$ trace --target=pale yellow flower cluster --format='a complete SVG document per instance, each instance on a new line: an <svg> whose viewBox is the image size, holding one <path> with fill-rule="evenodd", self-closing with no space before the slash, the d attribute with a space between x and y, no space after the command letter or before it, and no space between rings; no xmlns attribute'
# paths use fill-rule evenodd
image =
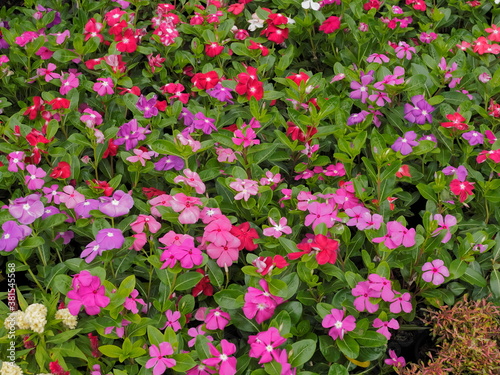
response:
<svg viewBox="0 0 500 375"><path fill-rule="evenodd" d="M65 308L57 311L54 318L62 320L63 325L70 329L75 329L77 325L77 316L72 315L67 308Z"/></svg>
<svg viewBox="0 0 500 375"><path fill-rule="evenodd" d="M1 367L0 370L0 375L23 375L22 369L18 366L10 362L3 362Z"/></svg>
<svg viewBox="0 0 500 375"><path fill-rule="evenodd" d="M20 310L12 312L4 322L5 327L10 330L15 324L20 329L26 330L30 329L34 332L39 333L44 333L44 328L47 322L46 318L47 316L47 309L44 305L40 304L32 304L27 307L26 311L20 311Z"/></svg>

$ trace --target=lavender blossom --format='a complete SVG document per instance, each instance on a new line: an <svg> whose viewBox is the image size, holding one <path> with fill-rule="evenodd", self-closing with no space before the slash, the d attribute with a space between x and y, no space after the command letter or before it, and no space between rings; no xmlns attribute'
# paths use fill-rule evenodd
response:
<svg viewBox="0 0 500 375"><path fill-rule="evenodd" d="M415 141L417 134L413 131L409 131L404 134L404 137L399 137L391 147L395 152L399 151L403 155L407 155L411 153L413 149L411 148L416 146L420 143L416 141Z"/></svg>
<svg viewBox="0 0 500 375"><path fill-rule="evenodd" d="M157 96L155 95L150 99L148 100L145 96L141 95L138 100L136 104L136 108L142 112L143 112L143 117L146 118L150 118L158 115L158 108L154 107L157 102Z"/></svg>
<svg viewBox="0 0 500 375"><path fill-rule="evenodd" d="M165 171L169 170L174 169L178 171L184 168L184 163L183 159L177 156L171 155L164 157L159 160L154 164L155 166L155 170L160 171Z"/></svg>
<svg viewBox="0 0 500 375"><path fill-rule="evenodd" d="M405 114L404 118L408 121L412 123L419 124L432 123L432 117L431 113L436 109L425 100L423 95L416 95L411 98L413 105L409 104L405 104L404 109Z"/></svg>
<svg viewBox="0 0 500 375"><path fill-rule="evenodd" d="M233 99L231 92L232 90L229 88L223 87L219 82L215 87L206 91L210 96L222 102L227 102L231 104L235 103L230 99Z"/></svg>

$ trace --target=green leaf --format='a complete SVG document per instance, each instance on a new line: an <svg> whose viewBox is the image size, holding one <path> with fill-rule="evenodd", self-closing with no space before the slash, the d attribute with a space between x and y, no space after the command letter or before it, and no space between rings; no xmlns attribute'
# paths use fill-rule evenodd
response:
<svg viewBox="0 0 500 375"><path fill-rule="evenodd" d="M60 344L66 342L73 337L79 333L82 329L72 329L74 330L69 330L56 335L46 340L47 343L57 344Z"/></svg>
<svg viewBox="0 0 500 375"><path fill-rule="evenodd" d="M306 362L312 357L315 352L316 348L316 341L311 339L307 339L299 341L292 344L292 349L289 355L289 361L292 367L298 367Z"/></svg>
<svg viewBox="0 0 500 375"><path fill-rule="evenodd" d="M422 196L423 197L428 200L430 200L434 202L434 203L438 203L438 201L435 193L431 187L427 184L419 183L417 186L417 188Z"/></svg>
<svg viewBox="0 0 500 375"><path fill-rule="evenodd" d="M135 277L134 275L130 275L122 281L117 292L117 295L123 298L126 298L130 296L135 287L135 281L136 283Z"/></svg>
<svg viewBox="0 0 500 375"><path fill-rule="evenodd" d="M120 347L113 345L105 345L99 347L99 351L105 355L105 356L113 358L118 358L122 354L122 350Z"/></svg>
<svg viewBox="0 0 500 375"><path fill-rule="evenodd" d="M175 290L181 291L190 289L194 287L203 277L202 273L196 272L188 272L183 274L178 277L177 282L175 286Z"/></svg>
<svg viewBox="0 0 500 375"><path fill-rule="evenodd" d="M482 274L469 266L461 277L462 280L467 282L473 285L481 287L486 287L487 283L486 279L481 275Z"/></svg>
<svg viewBox="0 0 500 375"><path fill-rule="evenodd" d="M157 345L157 347L160 343L164 342L164 335L156 328L151 325L147 327L147 333L149 341L152 345Z"/></svg>
<svg viewBox="0 0 500 375"><path fill-rule="evenodd" d="M186 353L182 353L180 354L176 354L171 357L176 360L176 365L172 367L173 370L179 372L184 373L188 370L192 368L196 365L196 363L190 355Z"/></svg>
<svg viewBox="0 0 500 375"><path fill-rule="evenodd" d="M214 298L216 302L221 308L230 309L236 309L240 308L244 305L243 296L244 293L238 290L232 289L225 289L214 294Z"/></svg>
<svg viewBox="0 0 500 375"><path fill-rule="evenodd" d="M350 358L355 359L358 357L360 348L358 343L354 339L349 336L344 336L343 340L339 339L335 340L339 348L344 355Z"/></svg>
<svg viewBox="0 0 500 375"><path fill-rule="evenodd" d="M459 278L466 272L467 268L467 263L463 260L459 259L456 259L451 262L449 269L450 274L451 278L455 279Z"/></svg>
<svg viewBox="0 0 500 375"><path fill-rule="evenodd" d="M76 53L68 50L62 49L57 49L52 56L53 59L59 62L68 62L74 59L77 59L81 57Z"/></svg>
<svg viewBox="0 0 500 375"><path fill-rule="evenodd" d="M383 346L387 344L387 338L383 335L380 333L373 331L367 331L362 335L364 336L356 338L356 340L359 344L360 346L371 347L376 347Z"/></svg>
<svg viewBox="0 0 500 375"><path fill-rule="evenodd" d="M181 157L183 157L183 154L178 150L176 145L172 142L167 140L160 139L160 140L153 141L151 145L152 150L162 155L173 155Z"/></svg>
<svg viewBox="0 0 500 375"><path fill-rule="evenodd" d="M264 366L264 368L265 370L268 375L280 375L282 370L282 365L280 364L274 360L273 361L265 363Z"/></svg>
<svg viewBox="0 0 500 375"><path fill-rule="evenodd" d="M335 363L331 365L329 370L328 375L349 375L348 369L343 366L343 365L336 363Z"/></svg>
<svg viewBox="0 0 500 375"><path fill-rule="evenodd" d="M208 344L210 342L207 338L206 336L201 335L197 335L196 338L195 344L195 348L200 360L206 359L211 357Z"/></svg>
<svg viewBox="0 0 500 375"><path fill-rule="evenodd" d="M490 287L492 292L495 296L496 298L500 298L500 273L497 269L493 270L490 276Z"/></svg>

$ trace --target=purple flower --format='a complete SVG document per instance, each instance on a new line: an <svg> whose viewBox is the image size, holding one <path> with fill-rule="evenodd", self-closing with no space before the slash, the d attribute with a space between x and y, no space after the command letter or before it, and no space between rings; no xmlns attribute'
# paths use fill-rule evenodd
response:
<svg viewBox="0 0 500 375"><path fill-rule="evenodd" d="M101 229L97 234L95 242L101 246L99 247L103 250L120 249L123 245L125 240L122 232L120 229L110 228Z"/></svg>
<svg viewBox="0 0 500 375"><path fill-rule="evenodd" d="M84 201L77 204L74 208L74 210L78 218L90 218L91 216L90 211L93 210L98 210L99 208L99 201L95 199L88 199Z"/></svg>
<svg viewBox="0 0 500 375"><path fill-rule="evenodd" d="M431 113L436 109L425 100L423 95L417 95L412 97L411 102L412 100L413 106L410 104L405 104L404 109L405 114L404 118L408 121L412 123L419 124L432 123L432 117Z"/></svg>
<svg viewBox="0 0 500 375"><path fill-rule="evenodd" d="M184 168L184 162L182 158L177 156L171 155L164 157L159 160L155 163L154 162L155 168L155 170L160 171L165 171L169 170L174 169L178 171Z"/></svg>
<svg viewBox="0 0 500 375"><path fill-rule="evenodd" d="M0 251L4 251L9 252L15 249L20 241L24 240L28 236L32 233L32 229L25 225L18 225L15 221L11 220L2 224L2 228L4 232L0 238Z"/></svg>
<svg viewBox="0 0 500 375"><path fill-rule="evenodd" d="M42 220L48 217L62 212L56 207L52 206L48 206L44 208L44 214L41 216Z"/></svg>
<svg viewBox="0 0 500 375"><path fill-rule="evenodd" d="M88 263L92 262L98 255L100 256L104 250L100 246L96 241L93 241L87 245L85 249L81 252L80 258L85 258L85 262Z"/></svg>
<svg viewBox="0 0 500 375"><path fill-rule="evenodd" d="M472 146L485 143L484 142L484 138L483 134L476 131L468 131L470 132L463 133L462 136L464 139L468 141L471 146Z"/></svg>
<svg viewBox="0 0 500 375"><path fill-rule="evenodd" d="M62 238L63 239L63 243L64 245L69 244L69 243L74 237L74 232L72 231L66 231L64 232L59 232L54 239L55 240Z"/></svg>
<svg viewBox="0 0 500 375"><path fill-rule="evenodd" d="M359 113L355 113L350 116L347 121L347 125L351 126L362 122L366 119L366 116L370 113L364 110L363 110Z"/></svg>
<svg viewBox="0 0 500 375"><path fill-rule="evenodd" d="M228 102L232 104L234 102L230 99L233 99L231 92L232 90L229 88L223 87L219 82L214 88L205 91L210 95L210 96L217 99L222 102Z"/></svg>
<svg viewBox="0 0 500 375"><path fill-rule="evenodd" d="M117 133L117 138L113 141L115 145L120 145L125 144L125 148L127 151L132 149L137 146L139 141L146 139L146 134L152 133L148 128L149 125L145 128L138 126L137 120L134 119L129 122L122 125Z"/></svg>
<svg viewBox="0 0 500 375"><path fill-rule="evenodd" d="M350 86L354 91L351 92L349 96L353 99L360 99L362 103L365 103L368 97L368 85L373 81L373 77L374 71L372 70L366 74L361 71L361 82L355 81L351 82Z"/></svg>
<svg viewBox="0 0 500 375"><path fill-rule="evenodd" d="M455 175L461 182L465 181L468 175L468 170L462 165L457 168L455 168L451 166L446 167L442 170L443 174L447 175L451 175L455 174Z"/></svg>
<svg viewBox="0 0 500 375"><path fill-rule="evenodd" d="M116 190L112 197L100 197L100 203L98 209L103 213L111 217L115 217L122 216L128 214L130 210L134 205L134 201L132 197L128 194L120 190Z"/></svg>
<svg viewBox="0 0 500 375"><path fill-rule="evenodd" d="M411 153L412 151L412 147L418 146L419 142L415 141L417 135L414 131L410 131L405 133L404 137L399 137L391 147L395 152L400 151L402 155L407 155Z"/></svg>
<svg viewBox="0 0 500 375"><path fill-rule="evenodd" d="M18 198L11 202L8 209L10 214L15 218L22 224L29 224L33 223L36 219L42 216L44 212L44 205L40 200L40 196L37 194L32 194L26 197L22 197Z"/></svg>
<svg viewBox="0 0 500 375"><path fill-rule="evenodd" d="M156 116L158 113L158 109L155 105L157 101L157 96L155 95L150 99L148 100L145 96L141 95L138 100L136 104L136 108L142 112L143 112L143 117L146 118L150 118Z"/></svg>
<svg viewBox="0 0 500 375"><path fill-rule="evenodd" d="M425 135L418 139L420 141L426 140L431 141L437 143L437 138L432 134L428 134L430 135Z"/></svg>
<svg viewBox="0 0 500 375"><path fill-rule="evenodd" d="M195 116L193 123L194 128L199 129L200 129L206 134L211 134L212 131L217 131L217 129L214 124L216 119L205 117L202 112L198 112Z"/></svg>

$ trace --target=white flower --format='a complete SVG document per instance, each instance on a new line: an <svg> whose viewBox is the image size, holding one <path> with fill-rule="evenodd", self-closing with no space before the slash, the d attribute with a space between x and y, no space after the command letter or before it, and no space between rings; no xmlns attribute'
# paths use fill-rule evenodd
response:
<svg viewBox="0 0 500 375"><path fill-rule="evenodd" d="M18 366L10 362L3 362L1 367L0 370L0 375L23 375L22 369Z"/></svg>
<svg viewBox="0 0 500 375"><path fill-rule="evenodd" d="M316 10L316 11L320 9L320 4L315 2L311 0L305 0L305 1L301 3L302 8L305 9L311 9Z"/></svg>
<svg viewBox="0 0 500 375"><path fill-rule="evenodd" d="M77 316L73 316L66 307L65 309L61 309L56 312L55 317L57 319L63 320L62 321L63 325L70 329L75 329L77 325Z"/></svg>
<svg viewBox="0 0 500 375"><path fill-rule="evenodd" d="M26 321L30 323L31 330L37 333L44 333L44 328L47 322L46 318L47 314L47 308L42 304L33 304L28 306L25 312L25 317Z"/></svg>
<svg viewBox="0 0 500 375"><path fill-rule="evenodd" d="M252 13L252 19L247 21L251 24L250 25L248 28L249 31L254 31L258 28L262 28L264 27L264 23L265 21L259 18L255 12L253 15Z"/></svg>

